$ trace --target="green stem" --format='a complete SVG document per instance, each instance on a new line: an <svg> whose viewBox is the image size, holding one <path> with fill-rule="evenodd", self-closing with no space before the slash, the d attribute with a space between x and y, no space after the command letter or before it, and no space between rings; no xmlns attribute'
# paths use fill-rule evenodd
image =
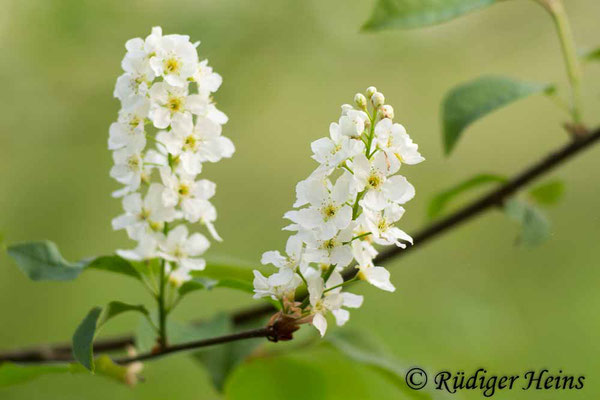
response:
<svg viewBox="0 0 600 400"><path fill-rule="evenodd" d="M562 0L535 0L539 3L550 13L554 22L560 41L562 51L565 62L571 90L571 113L574 124L580 124L582 121L582 108L581 85L582 73L576 49L573 35L568 18Z"/></svg>
<svg viewBox="0 0 600 400"><path fill-rule="evenodd" d="M358 280L358 276L357 275L352 278L339 284L326 289L322 292L325 293L331 291L338 288L342 287L355 281Z"/></svg>
<svg viewBox="0 0 600 400"><path fill-rule="evenodd" d="M344 244L348 244L355 240L357 240L372 234L371 232L368 232L361 234L352 238L350 241L346 242L344 242Z"/></svg>
<svg viewBox="0 0 600 400"><path fill-rule="evenodd" d="M167 345L167 333L166 322L167 312L165 303L166 275L166 263L164 259L161 259L161 264L159 284L159 291L157 299L159 316L159 335L158 342L161 349L165 349Z"/></svg>

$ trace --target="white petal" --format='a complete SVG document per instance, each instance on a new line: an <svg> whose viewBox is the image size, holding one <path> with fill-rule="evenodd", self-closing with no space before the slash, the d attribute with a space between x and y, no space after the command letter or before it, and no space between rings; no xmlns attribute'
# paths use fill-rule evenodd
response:
<svg viewBox="0 0 600 400"><path fill-rule="evenodd" d="M321 314L320 313L316 313L313 318L312 324L316 327L322 337L326 333L327 327L327 321L325 317Z"/></svg>

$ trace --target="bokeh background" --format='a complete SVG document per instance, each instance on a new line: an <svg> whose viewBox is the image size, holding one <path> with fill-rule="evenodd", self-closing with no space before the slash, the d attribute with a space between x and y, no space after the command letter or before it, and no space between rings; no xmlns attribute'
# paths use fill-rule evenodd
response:
<svg viewBox="0 0 600 400"><path fill-rule="evenodd" d="M370 85L379 87L428 160L403 172L417 188L417 197L409 204L402 225L410 234L425 224L426 203L437 192L478 172L513 173L568 140L560 126L568 117L544 97L531 97L473 125L450 158L442 157L439 105L448 88L484 73L497 73L542 82L558 82L565 95L565 75L558 42L550 18L532 1L509 1L441 26L421 30L363 34L358 30L369 14L374 1L270 0L94 1L2 0L0 18L0 105L0 229L7 242L46 238L55 241L70 261L131 246L124 233L111 231L110 220L120 212L120 203L109 195L118 185L108 177L112 157L106 147L109 124L116 118L119 103L111 97L127 38L147 35L153 25L161 25L167 33L184 33L202 42L199 51L225 79L215 99L231 119L224 131L238 147L234 158L206 167L205 175L217 182L218 227L225 241L210 248L210 255L230 255L256 264L264 250L284 248L283 213L292 206L295 183L313 171L309 142L327 134L329 123L339 117L339 106ZM353 290L367 296L363 308L353 312L348 327L369 329L399 360L433 369L471 370L482 366L497 373L516 374L543 367L587 376L582 392L499 392L497 399L552 399L600 397L600 314L599 186L600 148L594 148L550 175L567 181L567 193L560 205L548 210L553 226L551 239L535 249L514 246L518 228L498 211L490 212L456 229L397 262L388 262L397 291L392 295L361 284ZM116 299L131 302L147 301L146 293L127 279L92 271L69 283L31 283L4 253L0 256L0 349L68 339L83 316L92 306ZM314 350L286 355L297 367L286 371L280 358L255 359L244 364L230 379L249 398L303 398L299 388L305 384L321 387L318 399L397 399L403 397L391 384L367 369L331 352ZM1 399L217 399L206 372L183 353L145 366L146 382L132 389L104 379L84 375L43 377L31 383L0 390ZM253 302L249 295L222 291L191 296L174 316L181 320L208 316ZM594 0L569 0L566 5L580 46L600 45L600 3ZM599 124L600 65L585 67L586 122ZM105 330L106 335L134 329L138 321L124 316ZM273 380L285 380L287 390L274 389ZM481 398L478 391L462 395L468 399Z"/></svg>

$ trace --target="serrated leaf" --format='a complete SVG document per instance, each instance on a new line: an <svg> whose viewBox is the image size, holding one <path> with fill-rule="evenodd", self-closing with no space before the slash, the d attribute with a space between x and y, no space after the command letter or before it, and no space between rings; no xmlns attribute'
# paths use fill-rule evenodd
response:
<svg viewBox="0 0 600 400"><path fill-rule="evenodd" d="M453 150L457 142L466 128L475 121L500 108L530 95L547 91L552 85L526 82L499 76L485 76L455 87L448 93L442 104L442 119L444 148L447 155Z"/></svg>
<svg viewBox="0 0 600 400"><path fill-rule="evenodd" d="M141 281L142 279L141 275L131 262L117 255L112 255L108 256L100 256L93 259L85 264L85 267L89 269L95 269L117 273L129 276Z"/></svg>
<svg viewBox="0 0 600 400"><path fill-rule="evenodd" d="M98 320L102 311L102 307L95 307L85 317L76 330L72 338L73 346L73 355L76 361L82 364L87 369L93 372L94 371L93 348L93 342L96 331L97 323Z"/></svg>
<svg viewBox="0 0 600 400"><path fill-rule="evenodd" d="M37 241L15 244L8 247L7 252L14 259L18 266L31 280L38 281L46 280L55 281L66 281L74 279L83 271L83 263L72 263L65 260L55 244L49 241Z"/></svg>
<svg viewBox="0 0 600 400"><path fill-rule="evenodd" d="M149 319L149 313L143 305L132 305L117 301L112 301L106 306L104 310L100 307L94 307L85 317L76 330L72 338L74 359L84 366L87 369L94 372L95 366L93 351L93 341L98 330L107 322L111 319L123 313L132 311L139 312Z"/></svg>
<svg viewBox="0 0 600 400"><path fill-rule="evenodd" d="M378 0L369 20L363 26L364 30L372 31L395 28L402 29L409 29L433 25L448 21L463 15L489 6L497 2L497 0Z"/></svg>
<svg viewBox="0 0 600 400"><path fill-rule="evenodd" d="M512 199L507 201L504 207L505 213L512 219L518 222L521 226L521 231L517 241L518 243L530 246L536 246L547 240L550 235L550 223L544 214L535 206L527 202L517 199Z"/></svg>
<svg viewBox="0 0 600 400"><path fill-rule="evenodd" d="M329 334L325 337L325 341L342 354L354 361L369 367L378 372L384 377L392 383L410 399L415 399L432 400L440 398L429 382L426 387L418 391L410 388L405 381L405 377L409 369L407 365L389 356L389 352L385 349L374 339L367 332L360 332L344 329Z"/></svg>
<svg viewBox="0 0 600 400"><path fill-rule="evenodd" d="M541 205L553 205L559 202L563 195L565 189L564 182L560 180L554 180L539 185L534 187L528 192L533 201Z"/></svg>
<svg viewBox="0 0 600 400"><path fill-rule="evenodd" d="M432 219L441 215L451 201L461 194L475 188L491 183L504 183L507 179L502 176L491 174L480 174L462 182L438 194L430 201L427 212L429 218Z"/></svg>

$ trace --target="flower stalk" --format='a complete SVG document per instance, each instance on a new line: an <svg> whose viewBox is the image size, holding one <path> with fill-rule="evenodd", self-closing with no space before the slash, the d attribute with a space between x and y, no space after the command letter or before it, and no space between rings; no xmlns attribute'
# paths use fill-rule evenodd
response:
<svg viewBox="0 0 600 400"><path fill-rule="evenodd" d="M540 4L548 11L551 16L558 35L565 64L571 92L571 99L570 112L573 124L577 126L582 125L583 117L583 105L581 89L582 72L573 34L567 14L562 0L535 0Z"/></svg>

